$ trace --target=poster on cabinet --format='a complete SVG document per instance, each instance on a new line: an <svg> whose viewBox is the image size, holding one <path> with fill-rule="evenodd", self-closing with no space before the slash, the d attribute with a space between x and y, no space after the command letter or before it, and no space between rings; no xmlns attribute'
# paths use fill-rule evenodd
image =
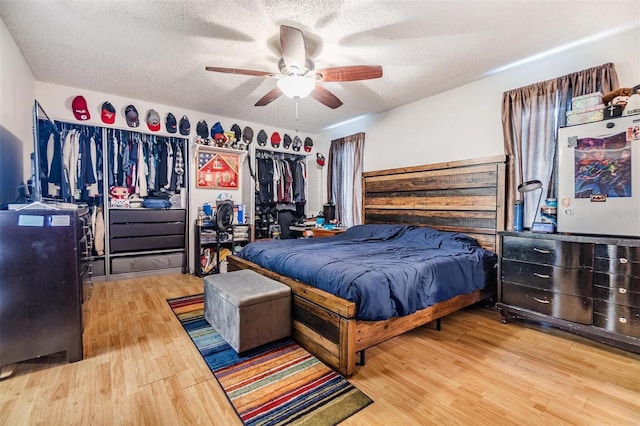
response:
<svg viewBox="0 0 640 426"><path fill-rule="evenodd" d="M197 188L212 189L237 189L239 184L239 175L240 159L238 154L199 149L196 153L197 169L196 184Z"/></svg>

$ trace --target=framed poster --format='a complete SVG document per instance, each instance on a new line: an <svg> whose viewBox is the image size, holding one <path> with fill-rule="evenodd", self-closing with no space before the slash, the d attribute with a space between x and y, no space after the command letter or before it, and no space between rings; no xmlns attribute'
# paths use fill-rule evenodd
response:
<svg viewBox="0 0 640 426"><path fill-rule="evenodd" d="M237 189L239 185L240 163L240 158L239 154L215 151L210 149L197 149L196 154L197 167L196 184L196 188L215 189Z"/></svg>

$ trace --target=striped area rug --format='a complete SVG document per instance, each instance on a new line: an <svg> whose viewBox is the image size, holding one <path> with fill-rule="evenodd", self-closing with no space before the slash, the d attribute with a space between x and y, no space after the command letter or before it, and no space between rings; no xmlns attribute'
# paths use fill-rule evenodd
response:
<svg viewBox="0 0 640 426"><path fill-rule="evenodd" d="M238 415L245 425L278 425L282 424L305 425L335 425L373 402L370 398L334 371L289 338L245 352L241 358L208 323L204 318L204 303L203 294L167 300L172 309L227 395Z"/></svg>

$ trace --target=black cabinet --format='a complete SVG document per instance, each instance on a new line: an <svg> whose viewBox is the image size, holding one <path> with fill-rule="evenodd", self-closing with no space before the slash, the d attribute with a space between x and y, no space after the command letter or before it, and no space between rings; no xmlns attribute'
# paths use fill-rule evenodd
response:
<svg viewBox="0 0 640 426"><path fill-rule="evenodd" d="M640 353L640 240L548 234L539 234L528 232L501 232L501 274L499 301L503 322L507 322L509 316L537 320L609 344Z"/></svg>
<svg viewBox="0 0 640 426"><path fill-rule="evenodd" d="M592 277L593 245L554 240L526 238L519 236L504 236L502 258L502 300L503 304L519 306L561 319L586 324L592 324L592 314L591 281Z"/></svg>
<svg viewBox="0 0 640 426"><path fill-rule="evenodd" d="M186 209L166 209L130 208L116 209L112 208L109 212L109 232L110 274L130 274L170 272L185 272L186 266Z"/></svg>
<svg viewBox="0 0 640 426"><path fill-rule="evenodd" d="M610 331L640 338L640 247L632 247L601 244L596 244L595 249L594 280L594 314L593 321L594 325Z"/></svg>
<svg viewBox="0 0 640 426"><path fill-rule="evenodd" d="M235 253L242 247L251 241L250 225L233 225L232 230L228 232L219 232L215 224L205 223L204 225L195 225L194 238L194 274L199 277L220 272L220 266L218 260L218 253L222 262L225 253Z"/></svg>
<svg viewBox="0 0 640 426"><path fill-rule="evenodd" d="M69 363L83 359L82 333L83 329L82 305L87 295L86 287L83 292L81 255L86 254L86 228L85 217L80 210L23 210L19 211L0 211L0 366L65 351Z"/></svg>

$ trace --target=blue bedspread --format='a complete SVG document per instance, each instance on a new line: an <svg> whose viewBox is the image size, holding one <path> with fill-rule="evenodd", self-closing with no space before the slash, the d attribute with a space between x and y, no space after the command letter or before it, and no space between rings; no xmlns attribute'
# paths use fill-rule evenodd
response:
<svg viewBox="0 0 640 426"><path fill-rule="evenodd" d="M276 240L251 243L238 252L238 256L266 268L357 303L357 318L363 320L379 320L406 315L461 294L469 293L485 286L487 271L495 266L496 255L480 247L475 240L463 234L439 231L430 228L401 225L369 225L353 226L342 234L333 237L292 240Z"/></svg>

